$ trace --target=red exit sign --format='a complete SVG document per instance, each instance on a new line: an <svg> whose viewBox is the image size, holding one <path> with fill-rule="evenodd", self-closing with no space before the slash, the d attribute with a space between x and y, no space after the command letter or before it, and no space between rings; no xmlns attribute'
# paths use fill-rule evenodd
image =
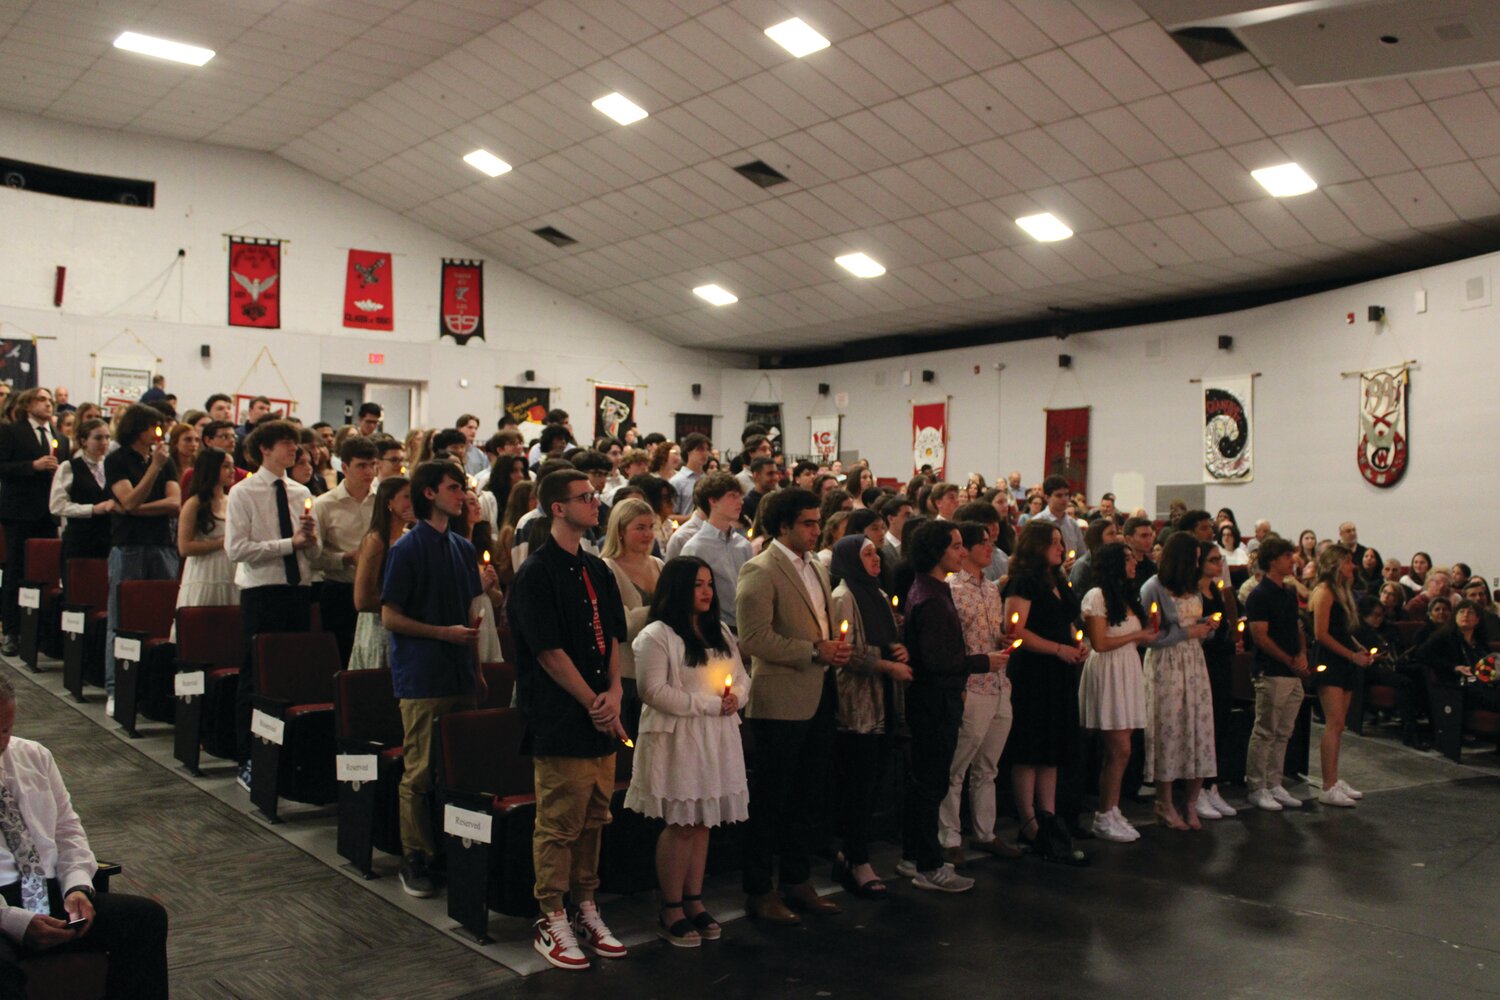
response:
<svg viewBox="0 0 1500 1000"><path fill-rule="evenodd" d="M373 365L384 364L385 362L385 355L382 353L370 353L368 356L368 363Z"/></svg>

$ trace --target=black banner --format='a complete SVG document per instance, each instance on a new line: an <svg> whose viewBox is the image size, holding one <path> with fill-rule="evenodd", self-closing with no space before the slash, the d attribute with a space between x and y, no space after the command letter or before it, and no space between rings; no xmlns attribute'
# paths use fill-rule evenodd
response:
<svg viewBox="0 0 1500 1000"><path fill-rule="evenodd" d="M634 426L636 388L632 386L609 385L595 383L594 388L594 439L607 435L620 438L628 427Z"/></svg>
<svg viewBox="0 0 1500 1000"><path fill-rule="evenodd" d="M13 392L35 387L39 384L38 377L36 344L27 338L26 340L0 340L0 381L10 386Z"/></svg>
<svg viewBox="0 0 1500 1000"><path fill-rule="evenodd" d="M708 414L676 413L675 418L675 431L674 440L680 442L689 434L696 433L712 438L712 415Z"/></svg>
<svg viewBox="0 0 1500 1000"><path fill-rule="evenodd" d="M747 402L746 423L758 423L768 428L768 436L772 443L774 453L782 454L784 450L784 434L782 404L778 402Z"/></svg>
<svg viewBox="0 0 1500 1000"><path fill-rule="evenodd" d="M550 408L550 388L540 388L504 386L502 392L502 407L505 412L519 423L544 424L546 413Z"/></svg>
<svg viewBox="0 0 1500 1000"><path fill-rule="evenodd" d="M482 260L446 259L442 260L441 283L440 336L450 336L462 346L473 336L484 340Z"/></svg>

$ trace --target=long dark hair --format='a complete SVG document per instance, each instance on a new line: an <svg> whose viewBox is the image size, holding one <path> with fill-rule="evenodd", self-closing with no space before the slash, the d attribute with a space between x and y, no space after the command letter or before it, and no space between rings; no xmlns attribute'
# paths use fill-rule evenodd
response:
<svg viewBox="0 0 1500 1000"><path fill-rule="evenodd" d="M383 547L389 545L391 518L388 508L391 501L401 490L410 486L409 478L401 476L394 476L381 479L376 491L368 532L378 535Z"/></svg>
<svg viewBox="0 0 1500 1000"><path fill-rule="evenodd" d="M199 501L195 523L197 534L206 536L212 531L217 519L213 511L212 499L214 491L220 480L227 452L208 445L200 453L195 461L189 485L190 495Z"/></svg>
<svg viewBox="0 0 1500 1000"><path fill-rule="evenodd" d="M1179 530L1170 535L1164 544L1161 560L1158 569L1158 578L1170 593L1179 596L1185 596L1198 592L1201 575L1200 543L1196 537L1188 532Z"/></svg>
<svg viewBox="0 0 1500 1000"><path fill-rule="evenodd" d="M1008 574L1011 580L1026 579L1048 582L1062 594L1067 593L1067 581L1059 567L1051 567L1048 563L1048 551L1052 544L1053 533L1060 533L1060 529L1055 522L1031 520L1025 525L1019 536L1016 547L1009 564Z"/></svg>
<svg viewBox="0 0 1500 1000"><path fill-rule="evenodd" d="M1128 613L1133 612L1141 622L1147 621L1139 599L1139 588L1126 576L1126 568L1129 557L1127 544L1120 542L1103 545L1092 558L1095 581L1105 598L1107 623L1112 626L1123 623Z"/></svg>
<svg viewBox="0 0 1500 1000"><path fill-rule="evenodd" d="M491 471L486 487L496 498L496 508L503 515L512 489L511 476L518 463L522 472L522 481L529 479L529 467L525 455L502 455L496 461Z"/></svg>
<svg viewBox="0 0 1500 1000"><path fill-rule="evenodd" d="M707 663L709 648L729 656L728 644L723 635L717 589L709 609L700 615L694 612L694 591L699 570L712 570L701 558L680 556L667 562L661 571L649 614L649 621L662 621L672 628L684 643L686 665L696 667Z"/></svg>

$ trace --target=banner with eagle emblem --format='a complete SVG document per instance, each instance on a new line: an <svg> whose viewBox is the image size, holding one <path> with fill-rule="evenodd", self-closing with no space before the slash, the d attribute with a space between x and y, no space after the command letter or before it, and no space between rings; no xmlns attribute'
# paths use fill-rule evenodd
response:
<svg viewBox="0 0 1500 1000"><path fill-rule="evenodd" d="M394 329L393 306L393 281L391 255L385 252L376 252L351 249L348 254L343 326L350 328L390 332Z"/></svg>
<svg viewBox="0 0 1500 1000"><path fill-rule="evenodd" d="M1246 483L1253 479L1252 431L1253 427L1252 376L1203 379L1203 440L1204 464L1203 481L1207 483Z"/></svg>
<svg viewBox="0 0 1500 1000"><path fill-rule="evenodd" d="M1408 365L1399 366L1360 372L1360 434L1357 450L1357 463L1363 477L1373 485L1383 488L1394 486L1402 477L1408 464L1409 452L1407 417L1410 386Z"/></svg>
<svg viewBox="0 0 1500 1000"><path fill-rule="evenodd" d="M912 404L911 408L914 473L922 473L924 468L930 468L930 473L937 480L943 480L946 470L946 422L948 405L946 401L935 403Z"/></svg>
<svg viewBox="0 0 1500 1000"><path fill-rule="evenodd" d="M444 259L442 260L441 283L440 336L451 336L460 345L466 344L471 337L484 339L483 316L483 295L482 260Z"/></svg>
<svg viewBox="0 0 1500 1000"><path fill-rule="evenodd" d="M230 237L228 257L228 324L232 326L280 329L279 300L279 274L281 259L281 240L246 237Z"/></svg>

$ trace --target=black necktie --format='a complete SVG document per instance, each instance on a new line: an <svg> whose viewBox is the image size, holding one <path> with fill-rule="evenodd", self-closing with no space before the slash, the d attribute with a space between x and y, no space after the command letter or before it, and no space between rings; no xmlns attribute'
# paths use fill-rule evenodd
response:
<svg viewBox="0 0 1500 1000"><path fill-rule="evenodd" d="M44 450L44 454L52 454L52 449L51 440L46 427L37 426L36 429L39 440Z"/></svg>
<svg viewBox="0 0 1500 1000"><path fill-rule="evenodd" d="M277 510L278 522L282 538L291 539L294 535L293 523L284 480L278 479L274 482ZM294 586L300 584L300 568L295 550L283 558L284 566L288 584Z"/></svg>

